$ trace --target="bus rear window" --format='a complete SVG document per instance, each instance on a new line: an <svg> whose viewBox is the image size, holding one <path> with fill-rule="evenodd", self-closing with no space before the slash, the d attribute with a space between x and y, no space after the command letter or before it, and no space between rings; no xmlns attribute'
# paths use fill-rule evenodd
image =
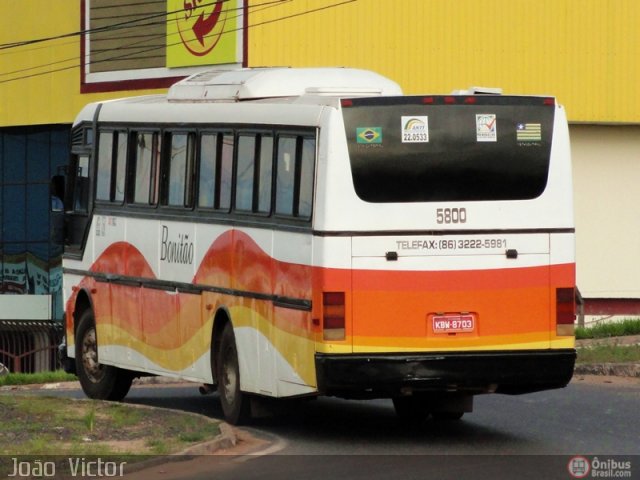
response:
<svg viewBox="0 0 640 480"><path fill-rule="evenodd" d="M544 104L544 99L537 97L476 96L464 104L465 97L385 97L373 99L354 99L346 103L343 112L352 174L357 195L363 200L376 203L405 202L515 200L533 199L541 195L547 185L555 106Z"/></svg>

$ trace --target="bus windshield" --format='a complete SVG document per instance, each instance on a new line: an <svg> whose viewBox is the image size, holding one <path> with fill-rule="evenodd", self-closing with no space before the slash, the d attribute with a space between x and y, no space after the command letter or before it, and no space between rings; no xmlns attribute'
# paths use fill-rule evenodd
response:
<svg viewBox="0 0 640 480"><path fill-rule="evenodd" d="M473 96L393 97L371 99L353 99L343 103L343 113L354 185L357 195L363 200L376 203L399 202L526 200L540 196L547 184L554 117L554 103L541 97Z"/></svg>

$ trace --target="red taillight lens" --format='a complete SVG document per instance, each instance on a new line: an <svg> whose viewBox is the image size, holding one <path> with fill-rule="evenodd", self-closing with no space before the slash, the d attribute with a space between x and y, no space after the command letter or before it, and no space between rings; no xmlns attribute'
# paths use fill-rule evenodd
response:
<svg viewBox="0 0 640 480"><path fill-rule="evenodd" d="M345 340L345 292L323 292L323 338L326 340Z"/></svg>
<svg viewBox="0 0 640 480"><path fill-rule="evenodd" d="M556 325L573 325L575 321L576 308L575 297L575 292L574 288L558 288L556 291Z"/></svg>
<svg viewBox="0 0 640 480"><path fill-rule="evenodd" d="M341 99L341 105L343 108L352 107L353 105L353 101L350 99Z"/></svg>
<svg viewBox="0 0 640 480"><path fill-rule="evenodd" d="M434 103L434 98L432 97L423 97L422 102L423 104L427 104L429 105Z"/></svg>
<svg viewBox="0 0 640 480"><path fill-rule="evenodd" d="M445 104L455 104L456 102L456 101L455 97L451 96L447 96L443 98L445 99L444 100Z"/></svg>

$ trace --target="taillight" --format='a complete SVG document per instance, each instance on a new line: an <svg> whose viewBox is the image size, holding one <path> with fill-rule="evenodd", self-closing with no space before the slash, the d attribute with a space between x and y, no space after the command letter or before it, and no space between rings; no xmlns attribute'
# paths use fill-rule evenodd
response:
<svg viewBox="0 0 640 480"><path fill-rule="evenodd" d="M345 292L323 292L323 340L345 340Z"/></svg>
<svg viewBox="0 0 640 480"><path fill-rule="evenodd" d="M574 335L574 326L576 311L575 292L574 288L558 288L556 291L556 333L560 336L570 336Z"/></svg>

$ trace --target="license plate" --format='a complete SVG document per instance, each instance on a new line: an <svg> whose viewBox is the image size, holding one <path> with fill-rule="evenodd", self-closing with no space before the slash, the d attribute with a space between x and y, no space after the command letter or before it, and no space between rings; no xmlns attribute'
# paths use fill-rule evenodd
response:
<svg viewBox="0 0 640 480"><path fill-rule="evenodd" d="M435 315L432 319L432 324L434 333L458 333L473 332L475 329L475 316L471 314L449 314L445 315Z"/></svg>

